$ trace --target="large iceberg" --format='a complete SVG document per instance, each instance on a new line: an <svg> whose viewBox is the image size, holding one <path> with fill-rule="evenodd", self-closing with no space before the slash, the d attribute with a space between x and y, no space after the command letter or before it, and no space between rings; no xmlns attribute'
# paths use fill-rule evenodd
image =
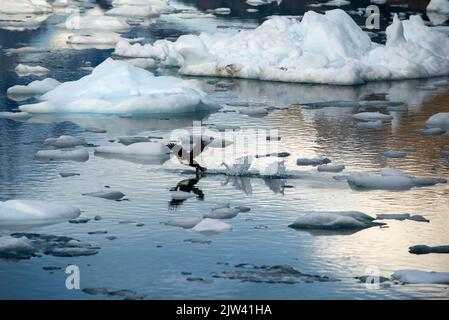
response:
<svg viewBox="0 0 449 320"><path fill-rule="evenodd" d="M109 58L94 69L92 73L76 81L69 81L62 84L40 97L41 102L33 104L20 105L20 110L32 113L87 113L110 114L149 114L162 113L166 114L181 113L191 113L215 108L214 104L209 102L205 93L198 89L195 81L183 80L179 78L168 76L155 77L152 73L123 61L117 61Z"/></svg>
<svg viewBox="0 0 449 320"><path fill-rule="evenodd" d="M387 40L385 46L372 42L368 34L361 29L344 10L336 9L322 14L311 11L306 12L301 22L284 17L273 17L254 30L245 30L235 34L218 33L214 34L202 33L198 36L194 35L183 35L174 42L163 40L156 41L153 45L132 45L121 41L113 52L117 55L158 58L165 65L180 66L180 73L188 75L245 78L276 81L316 83L347 85L359 84L368 81L419 78L449 75L449 39L444 35L427 27L420 16L411 16L408 20L400 21L396 15L393 22L386 30Z"/></svg>

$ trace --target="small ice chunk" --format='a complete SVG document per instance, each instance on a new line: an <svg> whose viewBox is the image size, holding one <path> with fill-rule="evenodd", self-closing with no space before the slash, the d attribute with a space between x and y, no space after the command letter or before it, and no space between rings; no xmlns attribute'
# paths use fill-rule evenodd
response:
<svg viewBox="0 0 449 320"><path fill-rule="evenodd" d="M389 158L402 158L406 156L407 154L406 152L398 151L387 151L383 153L383 156Z"/></svg>
<svg viewBox="0 0 449 320"><path fill-rule="evenodd" d="M124 145L130 145L135 143L144 142L150 142L150 140L148 137L142 136L127 136L125 137L118 137L118 142Z"/></svg>
<svg viewBox="0 0 449 320"><path fill-rule="evenodd" d="M373 222L374 218L364 213L356 211L340 211L342 212L332 211L315 212L305 212L300 215L294 223L288 226L295 229L306 229L329 230L354 230L367 228L382 225L381 223Z"/></svg>
<svg viewBox="0 0 449 320"><path fill-rule="evenodd" d="M354 119L364 121L378 121L376 120L385 121L390 120L393 118L392 116L388 114L384 114L379 112L362 112L352 115L352 116Z"/></svg>
<svg viewBox="0 0 449 320"><path fill-rule="evenodd" d="M254 117L262 117L267 115L268 113L267 109L264 107L248 107L243 109L242 109L238 112L241 114L242 114Z"/></svg>
<svg viewBox="0 0 449 320"><path fill-rule="evenodd" d="M195 218L183 217L181 218L175 218L166 222L166 225L184 228L185 229L190 229L197 225L202 219L200 218Z"/></svg>
<svg viewBox="0 0 449 320"><path fill-rule="evenodd" d="M139 142L128 145L122 146L107 146L99 147L95 148L95 154L116 154L136 156L164 156L168 155L170 151L167 146L159 142Z"/></svg>
<svg viewBox="0 0 449 320"><path fill-rule="evenodd" d="M358 123L354 126L359 129L379 129L383 127L383 122L380 120L376 120L374 121L370 121Z"/></svg>
<svg viewBox="0 0 449 320"><path fill-rule="evenodd" d="M260 175L266 177L278 177L285 176L286 174L286 170L284 161L275 161L268 164L260 169L259 172Z"/></svg>
<svg viewBox="0 0 449 320"><path fill-rule="evenodd" d="M71 206L44 201L34 200L9 200L4 202L0 202L0 226L11 225L26 225L41 224L60 221L65 221L76 218L80 215L80 210Z"/></svg>
<svg viewBox="0 0 449 320"><path fill-rule="evenodd" d="M343 171L345 168L345 166L343 165L330 165L324 164L326 165L319 165L317 166L317 170L321 172L334 172L334 173Z"/></svg>
<svg viewBox="0 0 449 320"><path fill-rule="evenodd" d="M50 71L46 68L41 66L32 66L21 64L20 64L16 66L15 71L19 76L23 76L34 75L41 76L46 74Z"/></svg>
<svg viewBox="0 0 449 320"><path fill-rule="evenodd" d="M35 254L36 249L32 245L30 241L25 237L18 238L9 236L0 236L0 259L27 259L31 257Z"/></svg>
<svg viewBox="0 0 449 320"><path fill-rule="evenodd" d="M18 121L25 121L31 118L32 116L32 115L26 112L0 112L0 118L3 118Z"/></svg>
<svg viewBox="0 0 449 320"><path fill-rule="evenodd" d="M413 254L419 254L417 255L424 254L437 253L444 254L449 253L449 245L434 246L420 245L414 245L416 246L412 246L409 248L409 252Z"/></svg>
<svg viewBox="0 0 449 320"><path fill-rule="evenodd" d="M105 133L108 131L102 128L92 127L88 127L86 128L85 129L86 132L97 133Z"/></svg>
<svg viewBox="0 0 449 320"><path fill-rule="evenodd" d="M195 194L191 192L177 191L170 191L170 195L173 200L184 200L189 199L195 197Z"/></svg>
<svg viewBox="0 0 449 320"><path fill-rule="evenodd" d="M443 272L427 271L408 269L400 270L393 273L392 278L406 284L449 284L449 272Z"/></svg>
<svg viewBox="0 0 449 320"><path fill-rule="evenodd" d="M109 200L119 200L126 196L125 195L125 194L119 191L97 191L99 192L85 193L82 195L87 196L101 198Z"/></svg>
<svg viewBox="0 0 449 320"><path fill-rule="evenodd" d="M52 146L56 148L70 148L78 146L85 145L86 141L83 139L67 135L61 135L60 137L56 138L47 138L44 142L44 144Z"/></svg>
<svg viewBox="0 0 449 320"><path fill-rule="evenodd" d="M241 212L240 209L236 208L225 208L227 207L223 208L213 209L211 212L204 215L204 218L221 219L230 219L235 217Z"/></svg>
<svg viewBox="0 0 449 320"><path fill-rule="evenodd" d="M418 129L416 132L417 134L425 136L437 136L442 135L446 133L446 130L444 130L440 128L435 127L435 128Z"/></svg>
<svg viewBox="0 0 449 320"><path fill-rule="evenodd" d="M41 150L36 153L36 159L40 161L69 161L69 160L73 161L84 162L89 159L89 154L87 150L83 149L77 149L69 151L57 150Z"/></svg>
<svg viewBox="0 0 449 320"><path fill-rule="evenodd" d="M331 163L331 160L325 157L320 157L316 158L301 158L297 159L296 164L299 166L315 166L327 164Z"/></svg>
<svg viewBox="0 0 449 320"><path fill-rule="evenodd" d="M232 225L229 224L216 219L204 218L206 219L201 220L198 224L194 226L192 230L197 231L195 232L212 233L218 233L232 230Z"/></svg>
<svg viewBox="0 0 449 320"><path fill-rule="evenodd" d="M75 176L79 176L80 175L79 173L71 172L60 172L59 175L64 178L69 177Z"/></svg>
<svg viewBox="0 0 449 320"><path fill-rule="evenodd" d="M382 175L376 176L365 173L360 173L356 172L350 174L347 181L349 185L356 188L367 189L395 190L407 190L415 186L413 179L411 177L404 175Z"/></svg>
<svg viewBox="0 0 449 320"><path fill-rule="evenodd" d="M47 78L43 80L36 80L32 82L27 85L16 85L11 87L7 89L7 93L8 97L14 100L23 100L33 96L39 96L44 94L59 86L61 82L51 78Z"/></svg>
<svg viewBox="0 0 449 320"><path fill-rule="evenodd" d="M449 130L449 112L441 112L431 116L426 122L427 127L430 128L440 128L445 130Z"/></svg>

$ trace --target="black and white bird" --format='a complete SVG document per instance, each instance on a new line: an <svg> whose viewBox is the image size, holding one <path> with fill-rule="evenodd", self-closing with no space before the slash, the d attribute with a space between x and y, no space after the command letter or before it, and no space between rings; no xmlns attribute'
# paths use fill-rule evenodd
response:
<svg viewBox="0 0 449 320"><path fill-rule="evenodd" d="M203 152L207 145L211 143L213 139L211 136L207 142L201 137L197 139L201 141L193 147L191 151L188 151L183 148L182 145L171 142L167 146L171 151L178 159L182 164L195 168L197 175L199 172L203 172L207 170L207 168L203 167L194 159Z"/></svg>

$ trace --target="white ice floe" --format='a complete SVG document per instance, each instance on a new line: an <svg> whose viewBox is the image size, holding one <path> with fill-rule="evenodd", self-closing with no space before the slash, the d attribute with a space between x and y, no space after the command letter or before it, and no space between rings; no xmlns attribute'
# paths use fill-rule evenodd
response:
<svg viewBox="0 0 449 320"><path fill-rule="evenodd" d="M220 208L216 208L211 210L211 212L204 215L204 218L221 219L230 219L235 217L242 211L238 208L224 207Z"/></svg>
<svg viewBox="0 0 449 320"><path fill-rule="evenodd" d="M60 82L51 78L47 78L43 80L36 80L32 82L27 85L16 85L11 87L7 89L7 93L8 97L14 100L19 100L26 99L33 96L39 96L44 94L60 85Z"/></svg>
<svg viewBox="0 0 449 320"><path fill-rule="evenodd" d="M163 64L180 67L180 73L190 75L215 76L291 82L324 83L346 85L360 84L369 81L420 78L449 75L449 38L427 26L420 16L411 16L408 20L400 21L396 15L393 22L387 29L387 40L385 46L372 42L368 34L361 29L344 10L337 9L321 14L311 11L306 12L301 22L283 17L273 17L254 30L244 30L234 34L219 33L215 34L202 33L198 36L194 35L183 35L174 42L163 40L156 41L153 45L136 46L132 48L127 43L119 43L114 54L155 58L161 60Z"/></svg>
<svg viewBox="0 0 449 320"><path fill-rule="evenodd" d="M368 228L373 226L382 225L378 223L373 222L374 218L364 213L355 211L340 211L342 212L332 211L328 212L324 211L323 212L317 211L318 212L311 211L313 212L305 212L300 215L295 222L288 226L295 229L306 229L329 230L354 230Z"/></svg>
<svg viewBox="0 0 449 320"><path fill-rule="evenodd" d="M94 69L92 73L76 81L69 81L64 83L40 97L41 103L21 105L20 110L32 113L98 113L121 114L190 113L218 108L217 106L209 101L205 93L197 88L197 82L169 76L156 77L150 72L132 65L126 62L109 58Z"/></svg>
<svg viewBox="0 0 449 320"><path fill-rule="evenodd" d="M14 31L37 30L41 25L44 22L49 18L50 14L28 14L24 13L18 14L6 14L0 12L0 29Z"/></svg>
<svg viewBox="0 0 449 320"><path fill-rule="evenodd" d="M4 202L0 202L0 226L28 225L49 223L55 221L65 221L76 218L80 215L80 210L71 206L44 201L32 200L9 200Z"/></svg>
<svg viewBox="0 0 449 320"><path fill-rule="evenodd" d="M352 116L354 119L364 121L379 121L377 120L384 121L390 120L393 118L392 116L388 114L384 114L379 112L362 112L352 115Z"/></svg>
<svg viewBox="0 0 449 320"><path fill-rule="evenodd" d="M447 0L431 0L427 6L426 9L426 11L433 12L437 12L442 13L449 14L449 1Z"/></svg>
<svg viewBox="0 0 449 320"><path fill-rule="evenodd" d="M170 152L167 146L159 142L139 142L128 145L118 146L102 146L95 148L95 154L116 154L133 156L137 156L156 157L161 156L166 157Z"/></svg>
<svg viewBox="0 0 449 320"><path fill-rule="evenodd" d="M438 272L418 270L408 269L400 270L395 272L392 276L392 278L406 284L449 284L449 272Z"/></svg>
<svg viewBox="0 0 449 320"><path fill-rule="evenodd" d="M197 232L210 233L218 233L232 230L232 225L229 224L224 222L217 219L205 218L191 229Z"/></svg>
<svg viewBox="0 0 449 320"><path fill-rule="evenodd" d="M349 5L351 4L351 2L347 0L331 0L322 4L325 6L337 6L337 7Z"/></svg>
<svg viewBox="0 0 449 320"><path fill-rule="evenodd" d="M361 129L379 129L383 127L383 123L382 120L377 120L373 121L370 121L358 123L355 126L356 128Z"/></svg>
<svg viewBox="0 0 449 320"><path fill-rule="evenodd" d="M48 13L52 11L52 6L45 0L2 0L0 3L0 12L10 14L29 14L44 13Z"/></svg>
<svg viewBox="0 0 449 320"><path fill-rule="evenodd" d="M319 157L315 158L301 158L297 159L296 164L299 166L314 166L323 165L331 163L331 160L325 157Z"/></svg>
<svg viewBox="0 0 449 320"><path fill-rule="evenodd" d="M434 178L420 178L409 175L400 170L387 168L381 169L380 175L372 175L365 173L355 172L350 174L347 181L350 186L359 189L374 189L398 191L403 190L407 190L416 187L431 186L440 183L446 183L446 179Z"/></svg>
<svg viewBox="0 0 449 320"><path fill-rule="evenodd" d="M174 12L175 8L169 5L169 2L165 0L158 0L136 1L127 0L123 1L117 0L119 1L113 0L113 8L109 10L104 14L109 15L115 16L136 17L154 17L162 14L166 14Z"/></svg>
<svg viewBox="0 0 449 320"><path fill-rule="evenodd" d="M29 119L33 116L31 114L24 112L0 112L0 119L2 118L19 121L24 121Z"/></svg>
<svg viewBox="0 0 449 320"><path fill-rule="evenodd" d="M190 229L197 225L202 219L200 218L180 217L182 218L176 218L172 219L167 222L166 221L166 225L180 227L186 229Z"/></svg>
<svg viewBox="0 0 449 320"><path fill-rule="evenodd" d="M41 66L32 66L21 64L20 64L16 66L15 71L19 76L37 75L39 76L47 74L50 71L46 68Z"/></svg>
<svg viewBox="0 0 449 320"><path fill-rule="evenodd" d="M195 194L191 192L179 191L170 191L170 195L173 200L184 200L189 199L195 197Z"/></svg>
<svg viewBox="0 0 449 320"><path fill-rule="evenodd" d="M60 137L54 138L48 138L44 140L44 144L52 146L56 148L70 148L78 146L85 145L86 141L83 139L67 135L61 135Z"/></svg>
<svg viewBox="0 0 449 320"><path fill-rule="evenodd" d="M407 156L407 152L399 151L387 151L383 153L383 156L389 158L402 158L406 156Z"/></svg>
<svg viewBox="0 0 449 320"><path fill-rule="evenodd" d="M6 49L4 50L6 55L9 56L13 55L14 54L19 54L34 53L38 53L44 51L44 50L39 48L33 47L20 47L18 48L12 48Z"/></svg>
<svg viewBox="0 0 449 320"><path fill-rule="evenodd" d="M126 41L132 43L141 40L140 38L134 39L126 39L122 37L119 33L113 32L107 32L105 31L101 32L95 31L88 34L82 33L84 34L72 34L68 35L66 41L68 44L79 45L80 48L84 48L90 45L94 46L98 44L101 49L103 44L104 48L110 47L114 47L116 43L122 41Z"/></svg>
<svg viewBox="0 0 449 320"><path fill-rule="evenodd" d="M430 117L426 122L427 127L430 128L439 128L445 130L449 130L449 112L440 112Z"/></svg>
<svg viewBox="0 0 449 320"><path fill-rule="evenodd" d="M83 149L78 149L76 150L67 151L59 150L41 150L36 153L36 159L42 161L73 161L84 162L89 159L89 154L87 150Z"/></svg>
<svg viewBox="0 0 449 320"><path fill-rule="evenodd" d="M248 174L250 168L252 163L253 157L251 156L245 156L235 159L235 161L230 165L229 165L223 162L222 165L226 167L225 173L226 175L235 176L245 175Z"/></svg>
<svg viewBox="0 0 449 320"><path fill-rule="evenodd" d="M126 31L132 28L125 20L118 17L101 15L95 14L82 16L76 15L70 15L62 26L63 26L70 30L77 30L114 31Z"/></svg>
<svg viewBox="0 0 449 320"><path fill-rule="evenodd" d="M334 165L322 164L324 165L319 165L317 166L317 170L321 172L332 172L334 173L343 171L345 168L345 166L343 165Z"/></svg>
<svg viewBox="0 0 449 320"><path fill-rule="evenodd" d="M286 175L286 171L285 162L282 160L278 160L267 164L261 168L260 167L259 172L260 176L269 177L281 177Z"/></svg>

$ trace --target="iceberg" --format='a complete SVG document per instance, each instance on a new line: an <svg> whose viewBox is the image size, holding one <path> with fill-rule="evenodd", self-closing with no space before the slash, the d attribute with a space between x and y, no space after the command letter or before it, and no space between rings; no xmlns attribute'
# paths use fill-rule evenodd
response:
<svg viewBox="0 0 449 320"><path fill-rule="evenodd" d="M393 118L392 116L388 114L384 114L379 112L363 112L352 115L352 117L357 120L372 122L370 121L385 121L390 120Z"/></svg>
<svg viewBox="0 0 449 320"><path fill-rule="evenodd" d="M400 270L393 273L392 278L406 284L449 284L449 272L441 272L427 271L408 269Z"/></svg>
<svg viewBox="0 0 449 320"><path fill-rule="evenodd" d="M123 61L117 61L109 58L94 69L92 73L76 81L69 81L62 84L40 97L40 103L21 105L19 110L31 113L81 113L114 114L167 114L192 113L214 109L218 107L209 101L205 93L198 89L195 81L182 79L170 76L155 76L150 72Z"/></svg>
<svg viewBox="0 0 449 320"><path fill-rule="evenodd" d="M407 20L401 21L396 14L392 24L386 29L387 40L385 45L372 42L368 34L361 29L346 12L340 9L334 9L321 14L311 11L306 12L300 22L284 17L273 17L254 30L244 30L235 34L215 33L217 34L202 33L198 36L194 35L183 35L173 42L166 40L159 40L152 44L133 46L121 41L116 47L115 54L120 55L145 57L158 59L165 65L180 67L179 73L187 75L241 78L275 81L351 85L364 83L368 81L393 80L449 75L449 40L447 36L427 26L420 16L412 16Z"/></svg>
<svg viewBox="0 0 449 320"><path fill-rule="evenodd" d="M32 225L44 224L62 221L66 221L72 219L77 218L81 213L79 209L71 206L44 201L34 200L7 200L9 201L0 202L0 226L9 226Z"/></svg>
<svg viewBox="0 0 449 320"><path fill-rule="evenodd" d="M343 212L331 211L315 212L303 212L289 227L296 229L334 230L355 230L368 228L370 227L384 225L381 223L373 222L374 218L364 213L356 211L341 211Z"/></svg>

